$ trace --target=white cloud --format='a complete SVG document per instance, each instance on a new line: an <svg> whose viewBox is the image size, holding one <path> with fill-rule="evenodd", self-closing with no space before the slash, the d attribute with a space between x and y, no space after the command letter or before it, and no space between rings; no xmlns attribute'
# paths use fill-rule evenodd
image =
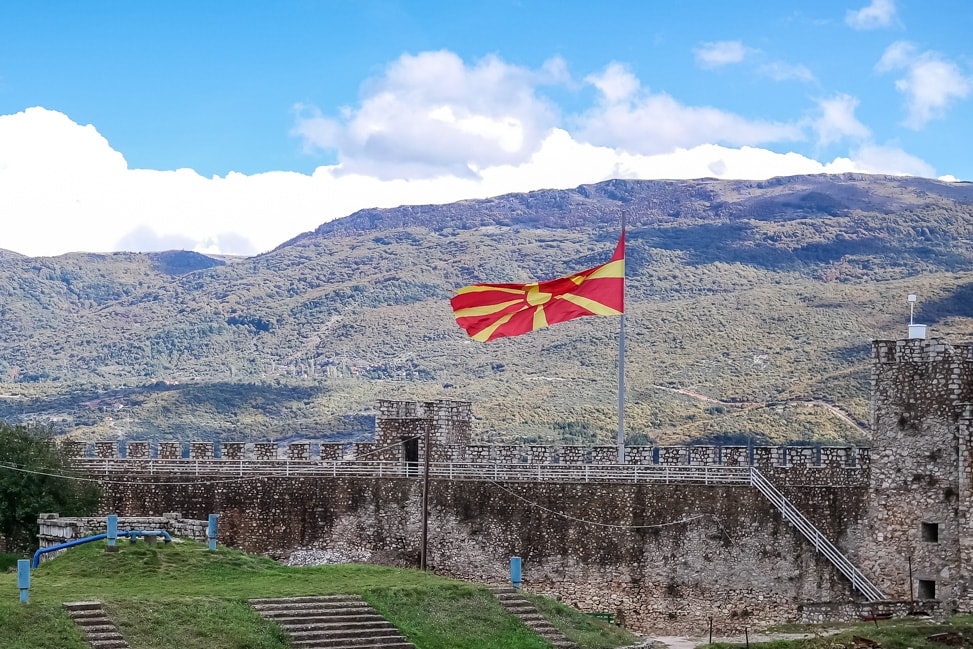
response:
<svg viewBox="0 0 973 649"><path fill-rule="evenodd" d="M319 167L312 176L283 172L204 178L192 170L160 171L131 169L93 126L80 126L61 113L34 107L16 115L0 116L0 212L4 216L0 247L33 256L82 251L190 249L210 253L247 254L267 250L322 223L363 208L447 202L546 188L568 188L614 178L692 178L707 177L759 179L782 175L855 171L932 175L932 169L922 161L891 147L863 147L855 156L824 163L793 153L782 154L749 146L735 148L699 143L646 155L583 142L561 128L552 128L525 159L482 167L475 176L441 174L435 178L387 179L347 171L340 166Z"/></svg>
<svg viewBox="0 0 973 649"><path fill-rule="evenodd" d="M907 116L902 124L915 130L920 130L930 121L943 118L948 108L958 100L965 99L973 89L973 77L965 75L956 64L934 51L919 52L913 44L901 40L889 46L876 66L878 72L889 72L895 70L904 70L904 76L896 80L894 87L906 97Z"/></svg>
<svg viewBox="0 0 973 649"><path fill-rule="evenodd" d="M360 173L389 179L434 177L441 174L472 175L477 167L523 162L533 154L557 120L557 109L535 92L540 84L564 84L570 79L563 60L553 58L536 71L508 64L493 55L468 66L453 52L441 51L402 56L387 67L382 75L363 85L364 95L359 106L344 109L339 117L327 117L316 109L301 106L295 132L303 138L307 147L337 150L343 173Z"/></svg>
<svg viewBox="0 0 973 649"><path fill-rule="evenodd" d="M816 80L815 76L811 70L806 66L799 64L792 64L781 61L775 61L759 66L758 71L760 74L776 81L784 81L795 80L807 83L812 82Z"/></svg>
<svg viewBox="0 0 973 649"><path fill-rule="evenodd" d="M705 43L693 50L698 66L705 68L717 68L742 62L751 50L738 41L721 41Z"/></svg>
<svg viewBox="0 0 973 649"><path fill-rule="evenodd" d="M818 102L822 114L811 123L812 127L817 135L818 143L822 145L826 145L841 141L846 138L863 139L870 137L870 130L854 116L855 110L859 103L858 99L846 94L842 94Z"/></svg>
<svg viewBox="0 0 973 649"><path fill-rule="evenodd" d="M612 104L627 100L639 90L640 82L624 65L614 62L607 66L603 72L586 76L585 81L598 89L605 101Z"/></svg>
<svg viewBox="0 0 973 649"><path fill-rule="evenodd" d="M867 173L920 176L925 177L935 177L935 171L932 166L920 159L907 153L899 148L892 146L866 145L854 152L851 157L856 170Z"/></svg>
<svg viewBox="0 0 973 649"><path fill-rule="evenodd" d="M858 10L847 10L845 22L855 30L867 30L883 28L891 26L895 20L896 14L895 0L873 0L870 4Z"/></svg>
<svg viewBox="0 0 973 649"><path fill-rule="evenodd" d="M600 90L601 98L599 104L579 118L580 131L575 135L586 142L619 148L629 152L649 155L667 152L677 148L689 148L708 143L716 143L740 146L777 142L801 140L804 136L799 126L793 124L752 120L711 107L696 107L683 105L667 94L640 92L638 80L621 66L612 63L602 73L589 76L586 80Z"/></svg>

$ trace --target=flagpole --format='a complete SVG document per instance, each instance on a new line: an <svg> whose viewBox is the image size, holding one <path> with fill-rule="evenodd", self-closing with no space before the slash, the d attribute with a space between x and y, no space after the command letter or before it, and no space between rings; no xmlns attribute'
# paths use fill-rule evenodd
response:
<svg viewBox="0 0 973 649"><path fill-rule="evenodd" d="M618 361L618 424L617 437L618 455L617 462L619 465L624 464L624 444L625 440L624 427L624 372L625 330L624 287L625 283L623 274L622 290L623 292L623 306L620 322ZM621 219L622 221L622 237L625 237L626 222L625 213L623 210Z"/></svg>

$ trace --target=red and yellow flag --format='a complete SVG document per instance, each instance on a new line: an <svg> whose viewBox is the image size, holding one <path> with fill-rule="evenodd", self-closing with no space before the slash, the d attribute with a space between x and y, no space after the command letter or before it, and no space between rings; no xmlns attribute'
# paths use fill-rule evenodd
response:
<svg viewBox="0 0 973 649"><path fill-rule="evenodd" d="M552 280L527 284L476 284L459 289L451 304L458 324L475 340L484 342L503 337L515 336L582 316L603 315L621 315L624 310L624 246L625 236L623 232L610 261L602 265L568 276Z"/></svg>

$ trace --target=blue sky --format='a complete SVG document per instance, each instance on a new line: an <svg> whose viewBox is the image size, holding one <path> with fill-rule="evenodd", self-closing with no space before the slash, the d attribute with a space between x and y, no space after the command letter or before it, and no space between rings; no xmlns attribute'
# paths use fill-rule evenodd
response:
<svg viewBox="0 0 973 649"><path fill-rule="evenodd" d="M973 164L964 144L973 140L973 50L973 9L966 0L863 0L803 2L492 2L331 2L7 3L0 12L0 245L23 254L182 248L242 254L258 253L329 220L365 207L440 202L548 187L568 187L609 178L758 178L795 173L863 171L973 180Z"/></svg>

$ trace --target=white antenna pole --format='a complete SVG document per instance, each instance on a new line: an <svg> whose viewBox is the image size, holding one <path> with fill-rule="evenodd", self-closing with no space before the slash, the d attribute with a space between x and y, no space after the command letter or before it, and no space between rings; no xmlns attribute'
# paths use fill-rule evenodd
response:
<svg viewBox="0 0 973 649"><path fill-rule="evenodd" d="M914 306L917 299L917 295L911 294L908 297L908 301L910 305L910 326L914 325Z"/></svg>

